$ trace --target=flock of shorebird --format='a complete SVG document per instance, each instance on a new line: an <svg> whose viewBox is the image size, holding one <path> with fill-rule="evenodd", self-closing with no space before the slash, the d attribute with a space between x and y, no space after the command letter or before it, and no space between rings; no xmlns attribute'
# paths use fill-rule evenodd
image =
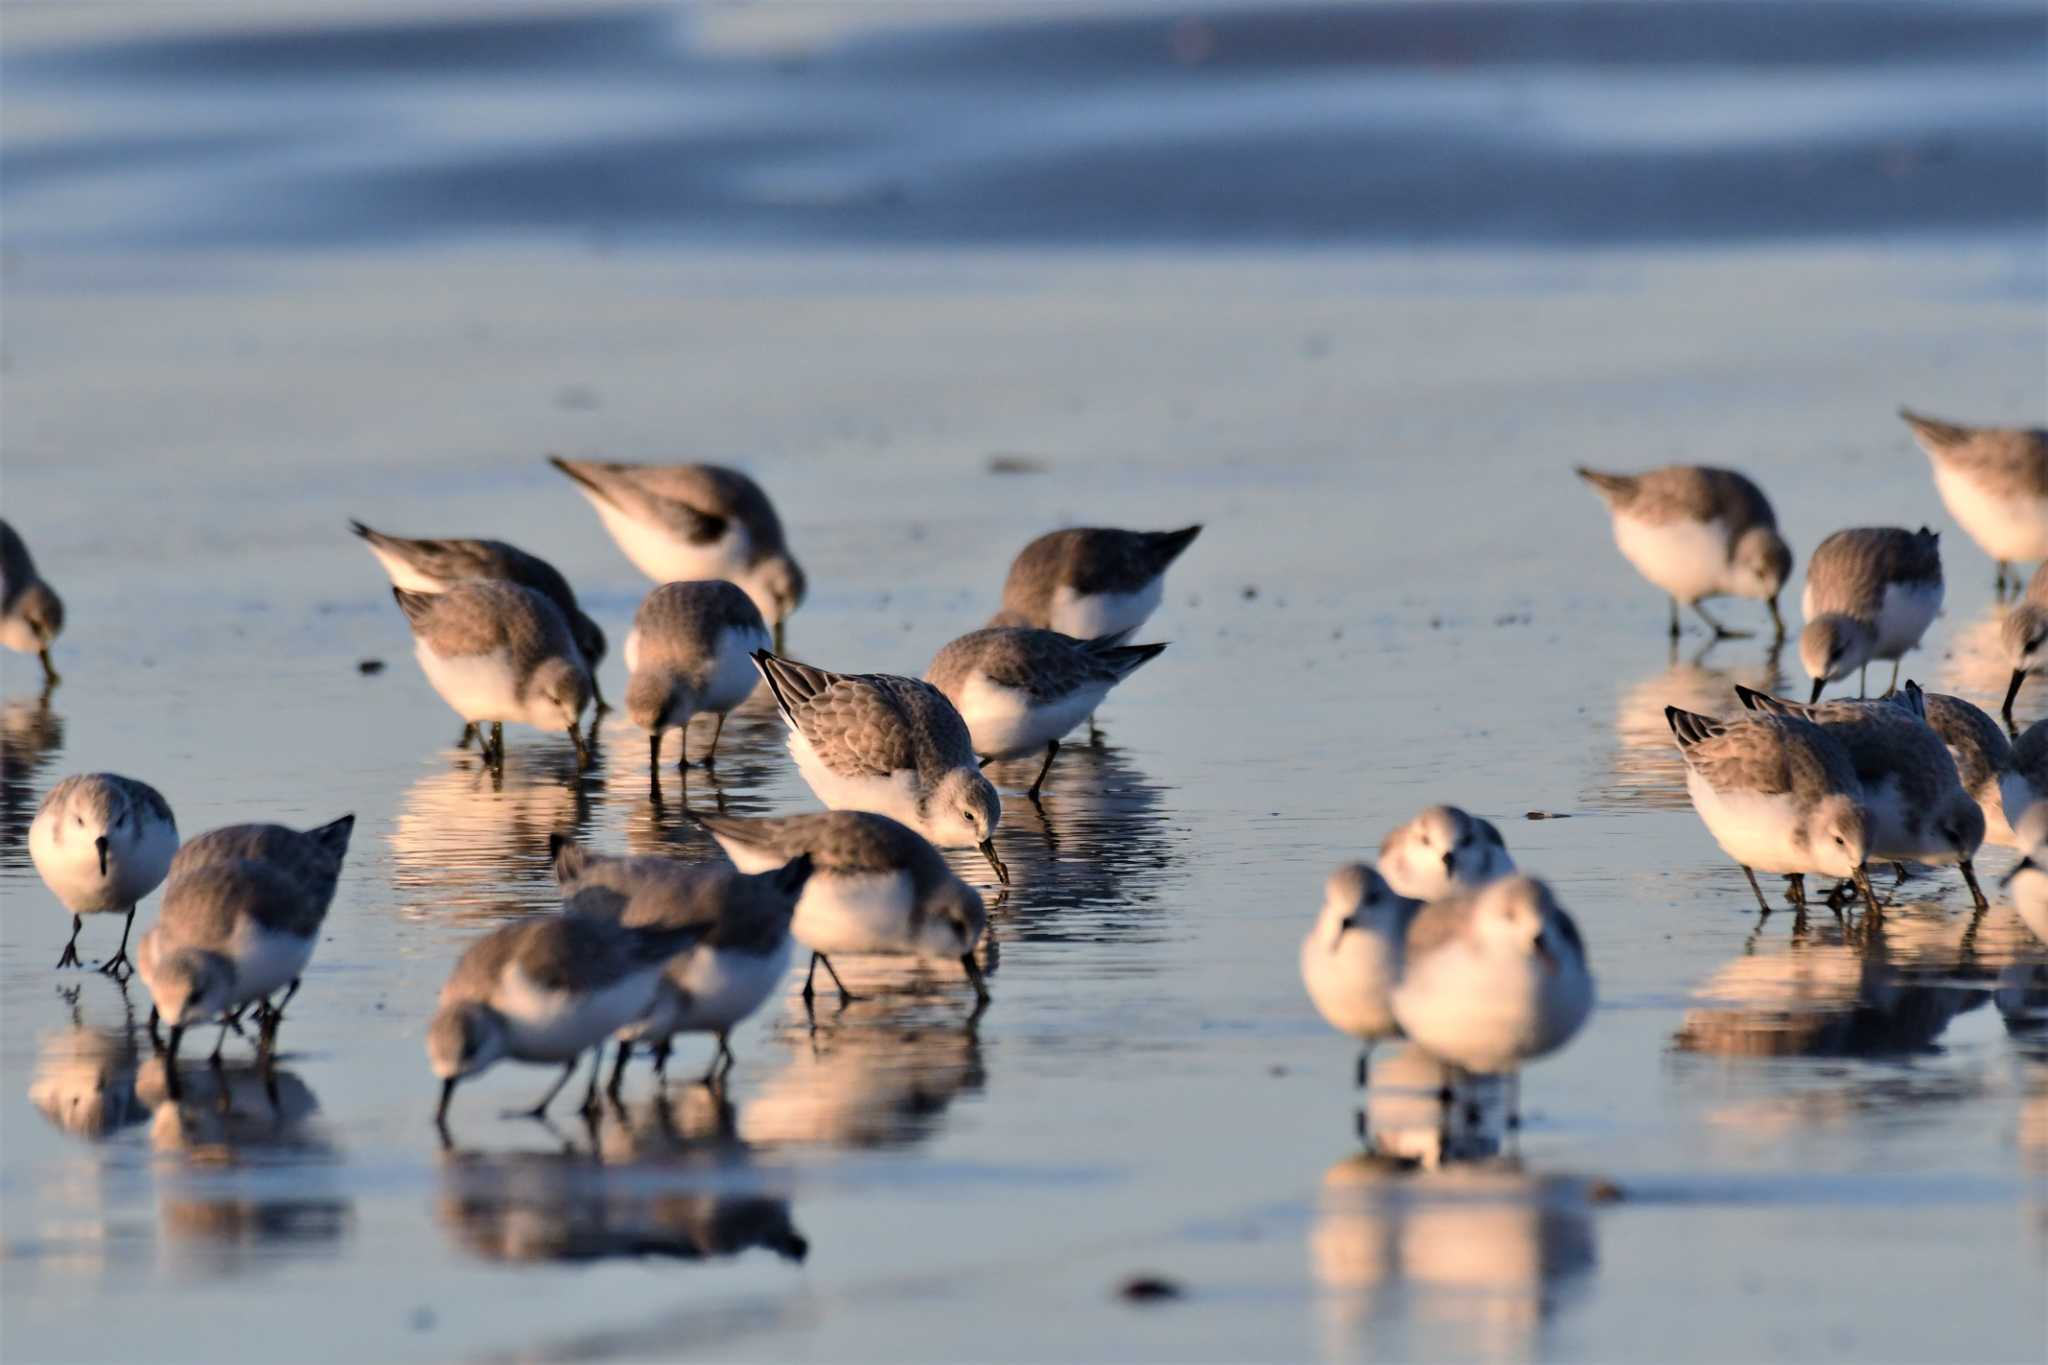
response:
<svg viewBox="0 0 2048 1365"><path fill-rule="evenodd" d="M564 907L484 933L455 963L426 1034L442 1128L457 1083L504 1059L561 1066L560 1078L529 1114L540 1115L591 1053L587 1107L597 1106L604 1045L616 1042L612 1097L637 1046L662 1074L676 1034L715 1036L708 1083L730 1071L729 1031L777 990L798 944L812 954L802 996L810 1004L820 964L846 999L832 955L883 953L958 963L982 1010L989 998L977 957L989 910L937 849L974 846L1007 885L994 840L1002 809L986 764L1043 752L1029 795L1036 799L1064 738L1165 645L1125 643L1161 602L1165 572L1199 533L1077 528L1040 536L1014 559L993 620L940 650L922 677L828 672L782 655L784 627L807 587L771 501L748 476L712 465L646 466L555 459L632 562L655 581L625 640L625 716L648 735L651 774L672 729L685 770L691 718L714 717L700 765L712 767L725 717L765 681L788 728L788 750L826 812L767 819L693 815L731 860L717 865L597 854L557 835L551 851ZM1971 703L1897 684L1898 661L1918 644L1944 598L1938 536L1925 528L1837 531L1809 559L1798 652L1814 684L1805 703L1738 689L1748 716L1723 720L1667 708L1695 809L1771 911L1755 873L1782 874L1802 911L1808 874L1837 880L1828 903L1880 911L1867 863L1955 863L1983 909L1972 860L1987 836L2021 848L2013 893L2048 934L2048 721L2014 739ZM1455 1075L1507 1077L1566 1043L1592 1013L1595 988L1580 931L1544 882L1520 875L1496 827L1453 806L1433 806L1390 833L1376 863L1340 866L1299 956L1307 994L1332 1026L1360 1041L1359 1085L1375 1041L1406 1036ZM105 773L66 777L46 795L28 835L32 861L74 921L59 967L77 965L81 916L124 912L122 945L101 970L124 974L136 903L165 883L159 917L136 944L133 966L152 996L151 1036L168 1026L169 1076L186 1029L218 1023L221 1041L251 1016L265 1057L311 957L349 846L353 816L305 832L259 823L214 830L181 845L170 806L146 783ZM549 563L498 540L406 539L352 524L391 579L422 669L492 765L503 765L507 721L565 733L588 766L607 639ZM1621 553L1672 600L1672 635L1684 602L1721 638L1736 635L1702 606L1722 595L1763 599L1783 640L1778 600L1794 562L1761 489L1732 470L1685 466L1624 475L1578 470L1608 504ZM1952 515L1997 562L2001 599L2011 561L2048 560L2048 432L1959 427L1906 413ZM13 530L0 522L0 644L40 655L49 685L63 609ZM2013 670L2004 715L2048 642L2048 566L2042 567L2002 632ZM1826 686L1889 659L1894 687L1878 700L1820 701Z"/></svg>

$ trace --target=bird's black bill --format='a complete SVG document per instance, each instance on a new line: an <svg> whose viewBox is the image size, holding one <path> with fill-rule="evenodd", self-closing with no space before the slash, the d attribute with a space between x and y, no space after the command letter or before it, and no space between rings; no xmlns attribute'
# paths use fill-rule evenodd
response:
<svg viewBox="0 0 2048 1365"><path fill-rule="evenodd" d="M1826 678L1815 679L1808 704L1817 704L1820 700L1826 684Z"/></svg>
<svg viewBox="0 0 2048 1365"><path fill-rule="evenodd" d="M2001 713L2010 719L2014 703L2026 677L2026 669L2015 669L2011 676L2010 682L2002 704Z"/></svg>
<svg viewBox="0 0 2048 1365"><path fill-rule="evenodd" d="M577 725L573 723L567 729L567 734L571 739L577 755L577 772L583 772L590 768L589 748Z"/></svg>
<svg viewBox="0 0 2048 1365"><path fill-rule="evenodd" d="M964 970L975 991L978 1001L984 1005L991 999L980 967L971 952L962 956L961 961Z"/></svg>
<svg viewBox="0 0 2048 1365"><path fill-rule="evenodd" d="M107 837L103 835L96 838L95 842L98 858L100 874L104 877L107 873L108 867L107 863L109 844Z"/></svg>
<svg viewBox="0 0 2048 1365"><path fill-rule="evenodd" d="M434 1121L437 1127L445 1129L447 1115L453 1095L459 1082L454 1078L447 1078L443 1083Z"/></svg>
<svg viewBox="0 0 2048 1365"><path fill-rule="evenodd" d="M1011 880L1007 868L997 854L992 840L984 840L977 846L993 869L1002 885L1008 886Z"/></svg>

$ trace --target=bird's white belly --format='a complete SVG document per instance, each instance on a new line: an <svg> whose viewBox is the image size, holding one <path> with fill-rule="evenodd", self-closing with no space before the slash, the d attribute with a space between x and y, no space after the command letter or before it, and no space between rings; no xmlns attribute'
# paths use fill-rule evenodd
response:
<svg viewBox="0 0 2048 1365"><path fill-rule="evenodd" d="M1613 524L1616 546L1644 578L1679 600L1688 603L1729 592L1728 538L1721 524L1682 519L1653 523L1617 514Z"/></svg>
<svg viewBox="0 0 2048 1365"><path fill-rule="evenodd" d="M228 1002L231 1008L277 992L302 975L313 954L318 934L301 937L290 933L265 928L246 916L239 920L225 951L235 969L235 983Z"/></svg>
<svg viewBox="0 0 2048 1365"><path fill-rule="evenodd" d="M767 631L749 627L743 628L725 627L719 633L715 649L715 665L705 688L699 710L725 713L747 700L760 682L760 674L751 657L754 650L771 648L772 640Z"/></svg>
<svg viewBox="0 0 2048 1365"><path fill-rule="evenodd" d="M1362 928L1346 932L1332 944L1329 931L1320 926L1304 940L1300 955L1302 977L1309 996L1323 1018L1341 1032L1366 1041L1395 1036L1400 1031L1391 1011L1390 993L1400 973L1400 947L1385 936Z"/></svg>
<svg viewBox="0 0 2048 1365"><path fill-rule="evenodd" d="M1163 573L1134 592L1081 594L1066 586L1055 588L1048 613L1051 629L1083 640L1138 628L1156 610L1163 598Z"/></svg>
<svg viewBox="0 0 2048 1365"><path fill-rule="evenodd" d="M2034 866L2018 870L2012 877L2008 889L2014 907L2031 932L2044 944L2048 944L2048 871Z"/></svg>
<svg viewBox="0 0 2048 1365"><path fill-rule="evenodd" d="M735 521L728 521L726 532L715 541L697 546L660 523L639 520L600 497L589 498L618 547L635 566L657 583L719 579L731 580L744 571L749 559L750 539Z"/></svg>
<svg viewBox="0 0 2048 1365"><path fill-rule="evenodd" d="M2032 805L2043 798L2028 778L2017 772L2009 772L1998 778L1997 802L1983 802L1987 821L1987 841L2017 848L2019 840L2014 830Z"/></svg>
<svg viewBox="0 0 2048 1365"><path fill-rule="evenodd" d="M1801 873L1815 870L1812 857L1792 840L1792 830L1801 817L1790 794L1765 795L1746 792L1717 792L1703 777L1689 769L1686 784L1696 811L1726 855L1755 871L1783 874Z"/></svg>
<svg viewBox="0 0 2048 1365"><path fill-rule="evenodd" d="M1459 945L1446 947L1409 966L1392 997L1394 1014L1403 1031L1425 1050L1465 1070L1485 1074L1508 1071L1559 1046L1575 1032L1590 1011L1593 997L1592 983L1580 964L1568 960L1548 969L1535 957L1498 958Z"/></svg>
<svg viewBox="0 0 2048 1365"><path fill-rule="evenodd" d="M2048 499L2023 496L2004 496L1986 488L1964 472L1937 461L1934 465L1935 482L1943 502L1956 521L1987 555L2002 561L2030 561L2048 558Z"/></svg>
<svg viewBox="0 0 2048 1365"><path fill-rule="evenodd" d="M830 809L867 811L889 816L918 829L922 826L915 785L915 774L908 770L897 770L884 777L862 775L847 777L833 772L820 758L801 730L791 729L788 746L802 776L817 798Z"/></svg>
<svg viewBox="0 0 2048 1365"><path fill-rule="evenodd" d="M1897 777L1888 774L1865 782L1863 805L1867 818L1869 859L1932 862L1955 862L1957 854L1953 846L1939 836L1931 820L1923 818L1918 836L1910 831L1907 821L1908 808Z"/></svg>
<svg viewBox="0 0 2048 1365"><path fill-rule="evenodd" d="M792 931L798 942L811 951L829 954L901 953L915 950L909 934L913 897L911 877L904 872L852 872L818 871L808 880L797 907Z"/></svg>
<svg viewBox="0 0 2048 1365"><path fill-rule="evenodd" d="M675 1031L712 1031L728 1029L753 1013L777 989L788 969L792 953L792 941L786 934L775 949L765 954L701 947L688 953L670 969L669 979L681 988L686 998L676 1017Z"/></svg>
<svg viewBox="0 0 2048 1365"><path fill-rule="evenodd" d="M1876 622L1877 641L1871 658L1883 660L1897 659L1918 646L1923 635L1940 611L1943 599L1942 585L1915 585L1887 584Z"/></svg>
<svg viewBox="0 0 2048 1365"><path fill-rule="evenodd" d="M416 656L431 686L465 721L527 723L551 729L546 716L536 716L532 707L518 698L516 680L508 651L500 650L478 655L447 657L435 653L423 640L416 643Z"/></svg>
<svg viewBox="0 0 2048 1365"><path fill-rule="evenodd" d="M508 1053L516 1059L533 1062L568 1062L626 1026L648 1010L659 977L657 967L631 973L602 989L584 992L541 988L515 966L506 968L492 1002L507 1022Z"/></svg>
<svg viewBox="0 0 2048 1365"><path fill-rule="evenodd" d="M979 671L969 676L960 696L960 712L968 727L975 753L986 757L1009 758L1041 750L1051 741L1063 737L1093 713L1112 686L1108 682L1090 683L1061 698L1043 703L1034 703L1026 690L998 684Z"/></svg>
<svg viewBox="0 0 2048 1365"><path fill-rule="evenodd" d="M9 615L0 619L0 644L15 652L26 653L36 653L42 649L43 645L25 619L17 615Z"/></svg>

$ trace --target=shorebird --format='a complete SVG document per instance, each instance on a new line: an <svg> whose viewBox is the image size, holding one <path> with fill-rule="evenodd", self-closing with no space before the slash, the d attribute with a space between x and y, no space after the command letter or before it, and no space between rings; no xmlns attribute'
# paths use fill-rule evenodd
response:
<svg viewBox="0 0 2048 1365"><path fill-rule="evenodd" d="M1741 866L1765 915L1772 910L1755 877L1756 870L1787 876L1794 906L1805 908L1804 877L1808 872L1855 881L1868 906L1876 905L1864 868L1870 845L1870 823L1856 769L1840 743L1811 722L1789 715L1763 715L1726 722L1667 706L1665 715L1687 769L1687 788L1695 809L1724 852Z"/></svg>
<svg viewBox="0 0 2048 1365"><path fill-rule="evenodd" d="M1574 473L1594 487L1609 507L1617 547L1644 578L1671 598L1670 637L1680 636L1679 604L1689 605L1718 638L1744 638L1750 633L1730 630L1706 612L1703 601L1723 595L1765 600L1779 640L1786 633L1777 598L1791 571L1793 555L1778 531L1772 506L1757 485L1736 471L1703 466L1669 466L1633 474L1603 473L1581 466Z"/></svg>
<svg viewBox="0 0 2048 1365"><path fill-rule="evenodd" d="M545 595L503 580L471 580L436 594L420 594L393 587L393 595L408 619L416 644L416 655L430 684L464 720L480 729L486 721L493 725L485 756L501 767L504 756L503 723L507 720L565 732L576 749L579 771L588 767L591 755L578 725L591 691L590 674L561 614Z"/></svg>
<svg viewBox="0 0 2048 1365"><path fill-rule="evenodd" d="M900 820L940 846L976 845L1004 885L1010 878L992 843L1001 812L998 795L979 769L968 727L950 701L930 683L888 674L836 674L764 652L753 656L789 727L788 746L808 786L829 809L870 810Z"/></svg>
<svg viewBox="0 0 2048 1365"><path fill-rule="evenodd" d="M2034 775L2020 768L2005 733L1991 716L1962 698L1927 692L1923 696L1925 720L1943 740L1955 764L1963 787L1975 799L1984 815L1987 841L2008 845L2015 844L2014 826L2033 802L2048 797L2048 772L2040 773L2041 785L2037 787Z"/></svg>
<svg viewBox="0 0 2048 1365"><path fill-rule="evenodd" d="M1498 829L1491 822L1449 805L1430 806L1386 835L1380 849L1377 868L1396 894L1423 902L1477 887L1516 870Z"/></svg>
<svg viewBox="0 0 2048 1365"><path fill-rule="evenodd" d="M1200 524L1174 531L1146 532L1106 528L1074 528L1051 532L1032 541L1014 558L1003 588L1001 608L988 625L1048 629L1083 640L1132 632L1146 621L1163 598L1163 579L1168 568L1202 531Z"/></svg>
<svg viewBox="0 0 2048 1365"><path fill-rule="evenodd" d="M2013 671L2000 711L2009 726L2013 724L2013 706L2028 674L2048 665L2048 561L2044 561L2030 577L2022 600L2011 609L2001 624L2000 640Z"/></svg>
<svg viewBox="0 0 2048 1365"><path fill-rule="evenodd" d="M983 764L1045 750L1045 759L1027 794L1037 800L1059 748L1060 740L1095 711L1112 688L1166 648L1165 644L1123 645L1121 633L1083 641L1051 630L1016 627L988 627L970 633L946 645L930 663L925 678L951 702L967 725L973 748Z"/></svg>
<svg viewBox="0 0 2048 1365"><path fill-rule="evenodd" d="M662 733L671 728L680 730L678 770L687 769L688 724L696 713L713 713L717 724L701 764L711 769L727 714L750 696L760 680L751 655L768 647L771 636L752 600L731 582L717 581L668 583L651 591L640 606L623 650L631 674L625 699L629 719L649 733L650 777L657 772Z"/></svg>
<svg viewBox="0 0 2048 1365"><path fill-rule="evenodd" d="M15 652L36 654L44 671L46 689L62 681L50 658L50 645L62 631L65 619L63 603L53 589L41 578L23 540L5 520L0 520L0 644Z"/></svg>
<svg viewBox="0 0 2048 1365"><path fill-rule="evenodd" d="M742 872L766 873L801 855L812 858L812 872L796 908L791 933L812 954L802 994L807 1005L814 999L814 972L821 962L837 987L842 1004L857 998L846 989L831 961L830 954L889 954L959 962L982 1005L990 998L974 953L982 938L988 917L980 894L954 873L930 842L910 828L882 814L847 810L778 818L695 816Z"/></svg>
<svg viewBox="0 0 2048 1365"><path fill-rule="evenodd" d="M395 587L416 593L440 593L458 583L477 579L510 581L543 594L560 610L592 679L593 698L599 711L610 709L597 689L597 671L609 648L603 630L582 609L568 581L548 562L500 540L452 538L408 539L377 532L358 521L350 521L351 530L368 545Z"/></svg>
<svg viewBox="0 0 2048 1365"><path fill-rule="evenodd" d="M1401 975L1407 930L1423 902L1398 895L1381 875L1362 863L1347 863L1326 879L1322 909L1300 948L1300 970L1305 987L1318 1012L1334 1028L1359 1040L1362 1046L1357 1063L1357 1087L1368 1086L1370 1058L1374 1043L1401 1034L1393 1015L1390 995Z"/></svg>
<svg viewBox="0 0 2048 1365"><path fill-rule="evenodd" d="M138 902L164 881L180 842L172 810L159 792L145 783L108 772L68 776L48 792L28 830L28 850L38 873L73 917L72 935L56 966L82 965L75 946L84 915L125 911L124 929L119 951L98 970L117 976L128 966L127 944Z"/></svg>
<svg viewBox="0 0 2048 1365"><path fill-rule="evenodd" d="M745 590L774 632L774 648L781 650L785 619L801 604L807 588L804 574L788 550L779 514L758 484L737 470L706 464L649 465L579 461L550 457L550 463L577 483L624 554L655 583L724 579Z"/></svg>
<svg viewBox="0 0 2048 1365"><path fill-rule="evenodd" d="M1950 513L1966 532L1997 563L1996 592L2004 595L2010 563L2048 559L2048 430L1962 426L1900 408L1900 414L1929 458L1938 492Z"/></svg>
<svg viewBox="0 0 2048 1365"><path fill-rule="evenodd" d="M1810 560L1803 597L1805 624L1800 637L1801 662L1814 682L1810 701L1818 702L1826 684L1856 672L1864 675L1871 660L1891 660L1894 664L1892 687L1897 685L1899 659L1916 647L1943 604L1943 580L1937 533L1923 527L1915 533L1896 528L1856 528L1836 532L1821 543Z"/></svg>
<svg viewBox="0 0 2048 1365"><path fill-rule="evenodd" d="M1507 1123L1519 1125L1519 1070L1526 1064L1559 1049L1579 1031L1592 1011L1596 991L1579 930L1543 882L1515 875L1422 907L1407 925L1402 974L1390 997L1394 1017L1404 1034L1429 1053L1468 1074L1508 1075L1511 1095Z"/></svg>
<svg viewBox="0 0 2048 1365"><path fill-rule="evenodd" d="M1868 858L1898 863L1903 878L1903 862L1958 865L1979 911L1988 906L1971 862L1985 838L1985 816L1963 784L1946 745L1928 722L1921 689L1909 680L1900 696L1874 701L1839 701L1804 707L1737 685L1735 691L1745 707L1757 713L1800 718L1819 726L1848 756L1862 790L1861 804L1868 821Z"/></svg>

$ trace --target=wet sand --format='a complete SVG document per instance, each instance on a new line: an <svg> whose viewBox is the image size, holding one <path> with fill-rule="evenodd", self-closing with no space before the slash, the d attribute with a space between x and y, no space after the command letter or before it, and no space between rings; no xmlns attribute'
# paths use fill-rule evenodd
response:
<svg viewBox="0 0 2048 1365"><path fill-rule="evenodd" d="M39 706L32 659L0 657L0 1059L0 1349L19 1360L590 1358L844 1359L1675 1358L2025 1359L2039 1353L2048 1154L2047 952L2002 901L1977 920L1953 877L1920 878L1875 943L1851 949L1828 918L1758 920L1746 886L1685 805L1678 761L1648 716L1799 670L1755 641L1666 651L1663 600L1627 572L1572 464L1736 463L1767 487L1799 558L1837 525L1922 521L1944 530L1949 605L1908 674L1992 704L2005 680L1982 656L1993 569L1947 518L1893 407L2038 421L2048 405L2047 261L2036 224L1767 241L1486 246L1082 250L840 241L814 249L410 234L311 252L268 229L168 247L165 202L129 200L152 241L53 245L101 192L87 176L8 215L4 504L71 609L58 692ZM907 980L808 1029L795 990L739 1031L730 1113L684 1087L588 1133L497 1120L548 1077L501 1067L459 1095L453 1154L436 1148L420 1031L441 977L481 928L552 904L546 834L710 858L672 770L652 797L636 732L610 719L599 770L577 779L566 740L514 730L502 787L449 745L460 725L422 680L380 572L345 526L499 535L553 559L618 644L644 585L543 454L737 461L774 491L813 584L789 650L827 665L912 671L989 612L1014 548L1059 522L1207 526L1144 635L1173 645L1104 707L1104 745L1063 752L1039 813L1021 795L1032 765L1007 765L1001 849L1018 883L995 917L994 1007L970 1030L958 982ZM1294 971L1324 873L1420 804L1447 797L1496 818L1522 865L1551 880L1586 932L1603 1003L1579 1041L1526 1075L1519 1159L1403 1176L1355 1155L1350 1047L1313 1016ZM242 1068L178 1106L134 1027L142 991L50 970L66 927L25 859L25 823L56 776L102 766L156 782L188 835L234 819L359 817L348 872L287 1032L275 1096ZM813 808L760 699L727 733L716 791L693 771L687 798L749 813ZM1140 1272L1179 1283L1181 1299L1134 1307L1114 1290ZM2028 685L2021 720L2048 715L2048 685ZM990 473L995 455L1026 456L1042 473Z"/></svg>

